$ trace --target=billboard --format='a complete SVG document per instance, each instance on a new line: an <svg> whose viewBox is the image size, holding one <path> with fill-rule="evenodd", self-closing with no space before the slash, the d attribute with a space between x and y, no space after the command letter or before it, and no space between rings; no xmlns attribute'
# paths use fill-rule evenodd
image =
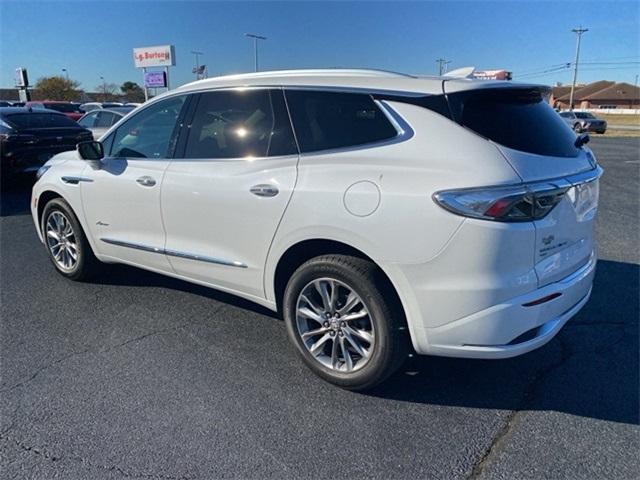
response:
<svg viewBox="0 0 640 480"><path fill-rule="evenodd" d="M134 63L136 68L156 67L175 66L175 53L174 46L170 45L163 45L165 46L142 47L133 49L133 55Z"/></svg>
<svg viewBox="0 0 640 480"><path fill-rule="evenodd" d="M166 76L166 72L162 71L156 71L152 72L144 72L144 87L150 88L167 87Z"/></svg>
<svg viewBox="0 0 640 480"><path fill-rule="evenodd" d="M17 87L24 88L29 86L28 77L26 68L16 68L15 71L15 86Z"/></svg>

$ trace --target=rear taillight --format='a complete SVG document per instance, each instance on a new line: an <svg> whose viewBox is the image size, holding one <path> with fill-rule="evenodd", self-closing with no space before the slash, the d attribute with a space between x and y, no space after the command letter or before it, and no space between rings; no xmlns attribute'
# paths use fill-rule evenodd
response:
<svg viewBox="0 0 640 480"><path fill-rule="evenodd" d="M496 221L511 222L531 221L543 218L560 202L565 194L572 188L572 184L565 180L561 179L553 182L526 184L503 187L491 187L441 191L433 195L434 200L441 206L451 212L462 216Z"/></svg>

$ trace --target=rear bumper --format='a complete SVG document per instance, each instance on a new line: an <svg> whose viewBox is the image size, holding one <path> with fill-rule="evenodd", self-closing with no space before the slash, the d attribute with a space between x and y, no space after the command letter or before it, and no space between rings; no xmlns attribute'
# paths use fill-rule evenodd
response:
<svg viewBox="0 0 640 480"><path fill-rule="evenodd" d="M65 146L29 147L20 147L13 149L3 148L3 154L1 158L2 168L3 174L15 174L35 172L53 156L61 152L73 150L76 147L67 145Z"/></svg>
<svg viewBox="0 0 640 480"><path fill-rule="evenodd" d="M552 339L570 318L574 316L586 303L590 296L597 258L593 253L587 263L570 275L561 280L531 292L500 303L476 313L442 326L424 330L428 347L423 353L434 355L471 358L495 359L508 358L523 354L540 347ZM549 296L555 297L542 303L530 305Z"/></svg>

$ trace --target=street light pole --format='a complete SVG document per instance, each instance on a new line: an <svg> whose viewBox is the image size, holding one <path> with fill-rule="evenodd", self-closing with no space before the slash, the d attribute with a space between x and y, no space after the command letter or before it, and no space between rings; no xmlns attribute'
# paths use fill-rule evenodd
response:
<svg viewBox="0 0 640 480"><path fill-rule="evenodd" d="M573 103L574 101L574 94L577 77L581 39L582 34L588 31L589 29L580 27L576 29L572 29L572 32L576 33L577 36L576 53L574 65L574 71L572 84L570 93L569 108L572 111L574 107Z"/></svg>
<svg viewBox="0 0 640 480"><path fill-rule="evenodd" d="M100 76L101 81L102 79L103 87L103 101L105 102L107 101L106 94L106 82L103 76Z"/></svg>
<svg viewBox="0 0 640 480"><path fill-rule="evenodd" d="M66 68L63 68L62 71L63 73L64 71L67 82L69 80L69 76L68 72Z"/></svg>
<svg viewBox="0 0 640 480"><path fill-rule="evenodd" d="M199 61L199 56L204 54L202 53L204 52L195 51L191 51L191 52L195 57L195 67L194 72L196 76L196 80L200 80L199 69L200 68Z"/></svg>
<svg viewBox="0 0 640 480"><path fill-rule="evenodd" d="M254 42L254 56L255 72L257 72L259 68L258 67L258 40L265 40L268 38L266 37L255 34L247 33L246 32L245 36L251 38L253 38Z"/></svg>

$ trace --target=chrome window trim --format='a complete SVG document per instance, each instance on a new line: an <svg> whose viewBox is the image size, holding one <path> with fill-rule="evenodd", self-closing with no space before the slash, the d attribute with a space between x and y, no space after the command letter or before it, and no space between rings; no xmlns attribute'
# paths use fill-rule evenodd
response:
<svg viewBox="0 0 640 480"><path fill-rule="evenodd" d="M219 258L168 249L150 246L133 242L129 242L108 238L101 238L100 240L105 243L109 244L153 253L164 254L168 256L216 264L220 265L229 266L240 268L248 268L248 266L242 262L227 260Z"/></svg>

